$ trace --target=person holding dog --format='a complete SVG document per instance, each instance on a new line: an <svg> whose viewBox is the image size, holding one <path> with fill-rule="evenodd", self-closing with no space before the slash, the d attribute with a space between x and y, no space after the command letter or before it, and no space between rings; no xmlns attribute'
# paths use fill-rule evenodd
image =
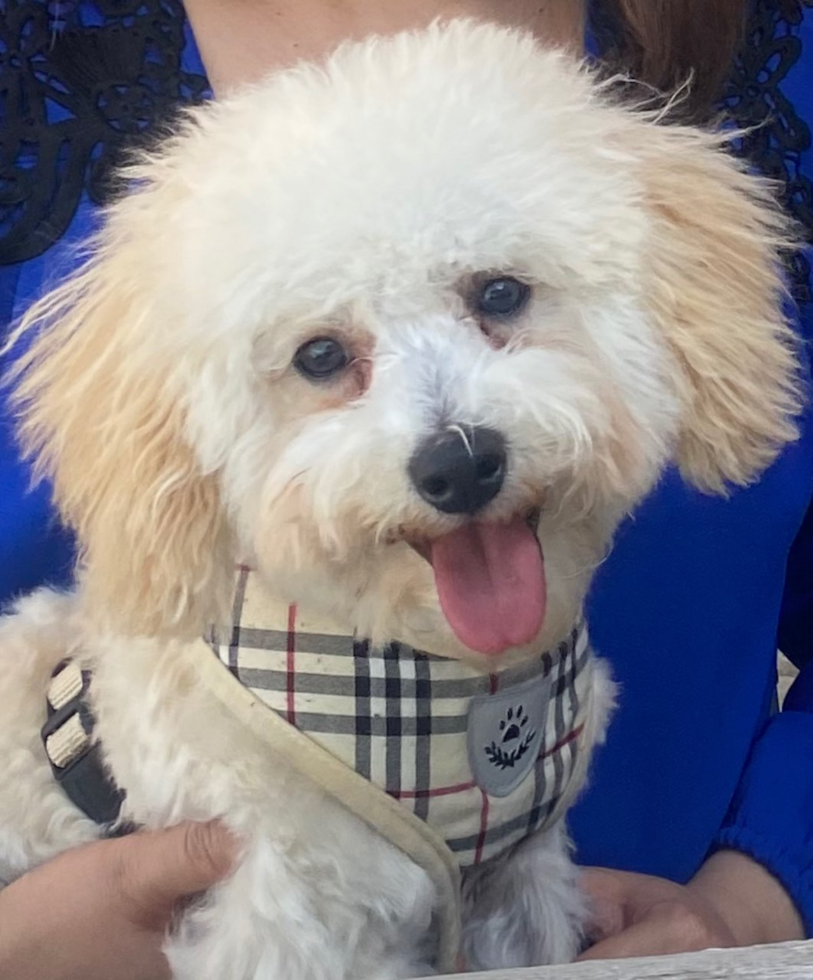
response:
<svg viewBox="0 0 813 980"><path fill-rule="evenodd" d="M813 932L813 832L809 759L813 750L813 592L813 433L803 419L803 438L754 486L721 503L697 496L671 475L624 530L594 589L590 620L596 646L613 664L623 686L622 704L589 791L571 819L580 861L589 865L583 880L597 910L589 957L629 956L800 938ZM16 187L0 246L0 323L11 323L49 280L71 268L70 247L92 227L95 206L107 195L106 168L179 102L227 92L303 58L319 58L340 40L419 26L438 16L471 15L529 28L548 42L580 50L589 16L594 52L665 91L695 75L681 109L686 117L703 122L722 104L741 126L766 124L743 138L741 149L771 176L784 180L788 205L800 222L813 229L813 153L810 136L813 59L813 4L808 0L732 0L600 0L590 10L578 0L388 0L299 0L295 2L187 0L185 15L178 5L156 62L148 23L101 16L101 3L9 5L5 21L20 47L3 69L21 87L42 65L26 61L25 44L36 44L38 28L51 75L75 101L76 126L64 115L26 116L31 106L22 98L4 128L16 152L9 166ZM88 845L48 863L0 891L0 976L42 980L155 980L166 972L160 942L175 909L228 873L239 845L216 825L192 825ZM0 595L4 599L46 581L68 581L71 541L52 521L47 490L26 494L27 477L6 424L0 434ZM115 43L134 46L94 65L93 71L132 72L125 99L119 77L87 79L74 65L83 58L83 38L104 44L116 28ZM789 259L789 283L797 299L800 330L807 339L813 326L809 259L802 253ZM772 702L777 644L803 667L781 714ZM32 155L32 131L43 152Z"/></svg>

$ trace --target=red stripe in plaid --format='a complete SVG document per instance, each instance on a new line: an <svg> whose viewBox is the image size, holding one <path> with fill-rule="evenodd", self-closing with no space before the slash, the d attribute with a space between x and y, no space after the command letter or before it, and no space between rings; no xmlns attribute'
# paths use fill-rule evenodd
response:
<svg viewBox="0 0 813 980"><path fill-rule="evenodd" d="M389 793L398 800L434 798L467 791L476 787L476 781L471 781L452 786L423 790L406 790ZM579 737L584 729L583 725L570 732L550 749L540 754L539 759L547 758L563 748Z"/></svg>
<svg viewBox="0 0 813 980"><path fill-rule="evenodd" d="M560 740L550 749L540 755L539 758L542 759L549 757L575 740L580 736L584 729L584 725L582 725L573 730Z"/></svg>
<svg viewBox="0 0 813 980"><path fill-rule="evenodd" d="M286 659L287 671L287 720L291 725L296 725L295 696L295 677L296 623L297 609L296 605L290 605L288 612L287 655Z"/></svg>
<svg viewBox="0 0 813 980"><path fill-rule="evenodd" d="M474 864L479 865L482 861L483 852L485 844L488 827L489 809L489 798L486 792L480 789L482 800L481 806L480 829L474 859Z"/></svg>
<svg viewBox="0 0 813 980"><path fill-rule="evenodd" d="M476 786L476 782L472 779L471 781L453 786L422 790L407 790L389 793L398 800L407 799L426 799L449 795L470 790Z"/></svg>

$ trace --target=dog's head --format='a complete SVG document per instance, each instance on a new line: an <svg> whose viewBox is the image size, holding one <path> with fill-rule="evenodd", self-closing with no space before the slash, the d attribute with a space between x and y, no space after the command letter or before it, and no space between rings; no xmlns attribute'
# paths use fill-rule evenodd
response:
<svg viewBox="0 0 813 980"><path fill-rule="evenodd" d="M694 485L714 491L752 480L794 434L795 374L776 261L784 230L762 184L742 171L711 135L663 124L612 103L585 70L518 33L457 21L419 33L344 47L322 68L298 67L226 102L198 110L175 137L128 172L133 190L110 210L93 257L82 274L34 307L27 324L45 328L22 364L23 439L55 483L56 500L84 547L86 599L123 630L196 632L209 619L236 557L256 562L275 587L294 598L317 593L375 638L393 635L455 655L496 653L559 635L570 624L615 523L646 493L671 457Z"/></svg>

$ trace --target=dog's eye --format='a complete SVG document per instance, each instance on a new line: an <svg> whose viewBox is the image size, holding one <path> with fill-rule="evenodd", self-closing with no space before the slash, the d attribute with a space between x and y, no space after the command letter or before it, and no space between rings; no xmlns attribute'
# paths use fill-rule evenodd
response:
<svg viewBox="0 0 813 980"><path fill-rule="evenodd" d="M478 311L486 316L501 317L507 317L517 314L525 305L530 295L530 287L513 277L504 276L492 279L484 283L480 289L476 300Z"/></svg>
<svg viewBox="0 0 813 980"><path fill-rule="evenodd" d="M326 337L311 340L301 346L294 357L294 366L305 377L316 380L323 380L331 377L341 371L347 366L349 359L348 353L336 339Z"/></svg>

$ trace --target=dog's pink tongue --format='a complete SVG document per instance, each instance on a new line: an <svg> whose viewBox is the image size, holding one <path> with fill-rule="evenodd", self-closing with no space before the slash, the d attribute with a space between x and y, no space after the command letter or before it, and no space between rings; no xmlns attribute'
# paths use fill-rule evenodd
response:
<svg viewBox="0 0 813 980"><path fill-rule="evenodd" d="M542 552L535 534L523 520L516 520L509 524L486 523L482 524L470 523L434 541L431 548L431 560L442 610L458 639L473 651L496 656L512 647L523 645L533 640L542 626L546 604L546 585Z"/></svg>

